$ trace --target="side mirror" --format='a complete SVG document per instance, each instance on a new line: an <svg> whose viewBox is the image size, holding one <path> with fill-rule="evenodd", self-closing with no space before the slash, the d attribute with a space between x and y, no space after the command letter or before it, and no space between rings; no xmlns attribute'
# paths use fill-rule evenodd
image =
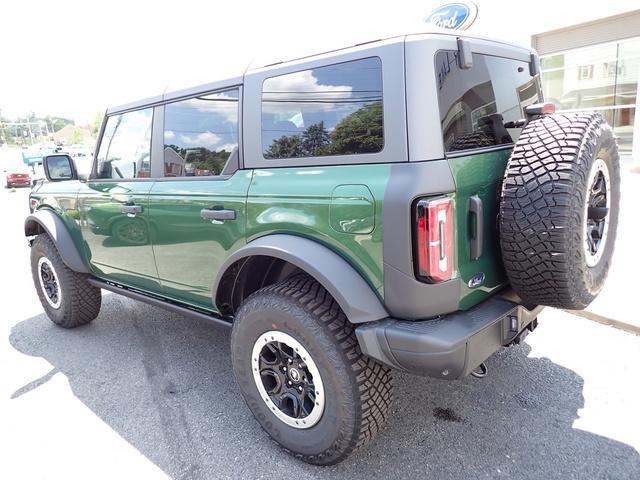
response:
<svg viewBox="0 0 640 480"><path fill-rule="evenodd" d="M63 154L46 155L43 159L43 165L46 178L51 181L77 180L78 176L74 161L69 155Z"/></svg>

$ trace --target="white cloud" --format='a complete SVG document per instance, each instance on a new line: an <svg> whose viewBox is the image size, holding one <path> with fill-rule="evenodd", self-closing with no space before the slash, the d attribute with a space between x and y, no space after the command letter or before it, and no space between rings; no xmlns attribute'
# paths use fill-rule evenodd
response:
<svg viewBox="0 0 640 480"><path fill-rule="evenodd" d="M224 151L230 152L235 148L237 147L237 144L225 144L217 147L217 151L226 150Z"/></svg>
<svg viewBox="0 0 640 480"><path fill-rule="evenodd" d="M189 135L180 135L180 141L186 146L191 146L212 148L216 146L221 140L219 136L211 132L207 131L193 136Z"/></svg>
<svg viewBox="0 0 640 480"><path fill-rule="evenodd" d="M216 114L220 116L226 121L234 124L238 122L238 110L239 106L237 97L224 92L222 93L205 96L206 100L195 98L184 101L184 103L199 112Z"/></svg>
<svg viewBox="0 0 640 480"><path fill-rule="evenodd" d="M264 83L264 91L304 92L321 92L344 91L350 92L353 87L345 85L327 85L319 84L317 78L313 75L311 70L306 70L296 73L269 78Z"/></svg>
<svg viewBox="0 0 640 480"><path fill-rule="evenodd" d="M348 99L352 97L352 86L348 85L326 85L318 83L318 78L316 78L311 70L307 70L291 74L274 77L265 80L263 88L265 92L293 92L293 97L299 99L305 98L307 92L313 92L308 98L318 99L318 94L334 92L333 96L327 96L326 100L338 98L343 99ZM314 111L327 111L336 109L336 105L331 103L316 103L312 106ZM263 108L265 112L281 112L283 109L282 104L265 103ZM277 95L273 98L280 98Z"/></svg>
<svg viewBox="0 0 640 480"><path fill-rule="evenodd" d="M175 138L175 134L174 132L170 130L166 130L164 133L165 140L167 140Z"/></svg>

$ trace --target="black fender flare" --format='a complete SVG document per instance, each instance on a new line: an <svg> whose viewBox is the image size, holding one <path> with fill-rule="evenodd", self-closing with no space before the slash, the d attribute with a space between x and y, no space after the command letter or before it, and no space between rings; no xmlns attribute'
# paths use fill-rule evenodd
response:
<svg viewBox="0 0 640 480"><path fill-rule="evenodd" d="M84 273L91 273L86 266L68 229L58 214L48 209L44 209L35 212L27 217L24 224L24 228L25 236L29 237L43 233L47 233L54 243L64 263L71 269L77 272Z"/></svg>
<svg viewBox="0 0 640 480"><path fill-rule="evenodd" d="M364 323L387 318L389 315L374 290L355 269L344 259L336 253L318 242L306 238L284 234L273 234L261 237L248 243L236 251L226 259L219 270L213 285L213 296L215 300L218 287L228 268L238 261L251 256L269 256L284 260L300 268L317 280L333 297L340 306L351 323Z"/></svg>

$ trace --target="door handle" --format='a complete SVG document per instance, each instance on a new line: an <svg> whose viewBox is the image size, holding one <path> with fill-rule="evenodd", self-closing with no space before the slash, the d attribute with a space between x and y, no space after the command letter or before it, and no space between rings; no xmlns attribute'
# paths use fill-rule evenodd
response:
<svg viewBox="0 0 640 480"><path fill-rule="evenodd" d="M475 228L471 239L470 248L470 256L471 260L477 260L482 255L483 245L483 231L484 223L483 206L482 201L479 196L474 195L469 198L469 212L475 219Z"/></svg>
<svg viewBox="0 0 640 480"><path fill-rule="evenodd" d="M143 209L143 207L139 205L122 205L121 208L121 213L123 213L129 215L134 215L140 213L142 213Z"/></svg>
<svg viewBox="0 0 640 480"><path fill-rule="evenodd" d="M223 209L202 209L200 213L201 218L205 220L217 220L221 221L228 220L236 220L236 214L235 210Z"/></svg>

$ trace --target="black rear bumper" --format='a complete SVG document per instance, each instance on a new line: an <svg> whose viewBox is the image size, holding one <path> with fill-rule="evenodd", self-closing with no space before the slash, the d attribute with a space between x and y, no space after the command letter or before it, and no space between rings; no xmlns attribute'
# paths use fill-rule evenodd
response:
<svg viewBox="0 0 640 480"><path fill-rule="evenodd" d="M466 376L502 346L510 345L526 329L532 329L533 323L543 306L526 308L520 304L516 296L509 292L492 297L466 311L460 311L431 320L421 321L405 321L391 318L359 326L355 331L363 353L391 367L416 374L444 379L454 379Z"/></svg>

